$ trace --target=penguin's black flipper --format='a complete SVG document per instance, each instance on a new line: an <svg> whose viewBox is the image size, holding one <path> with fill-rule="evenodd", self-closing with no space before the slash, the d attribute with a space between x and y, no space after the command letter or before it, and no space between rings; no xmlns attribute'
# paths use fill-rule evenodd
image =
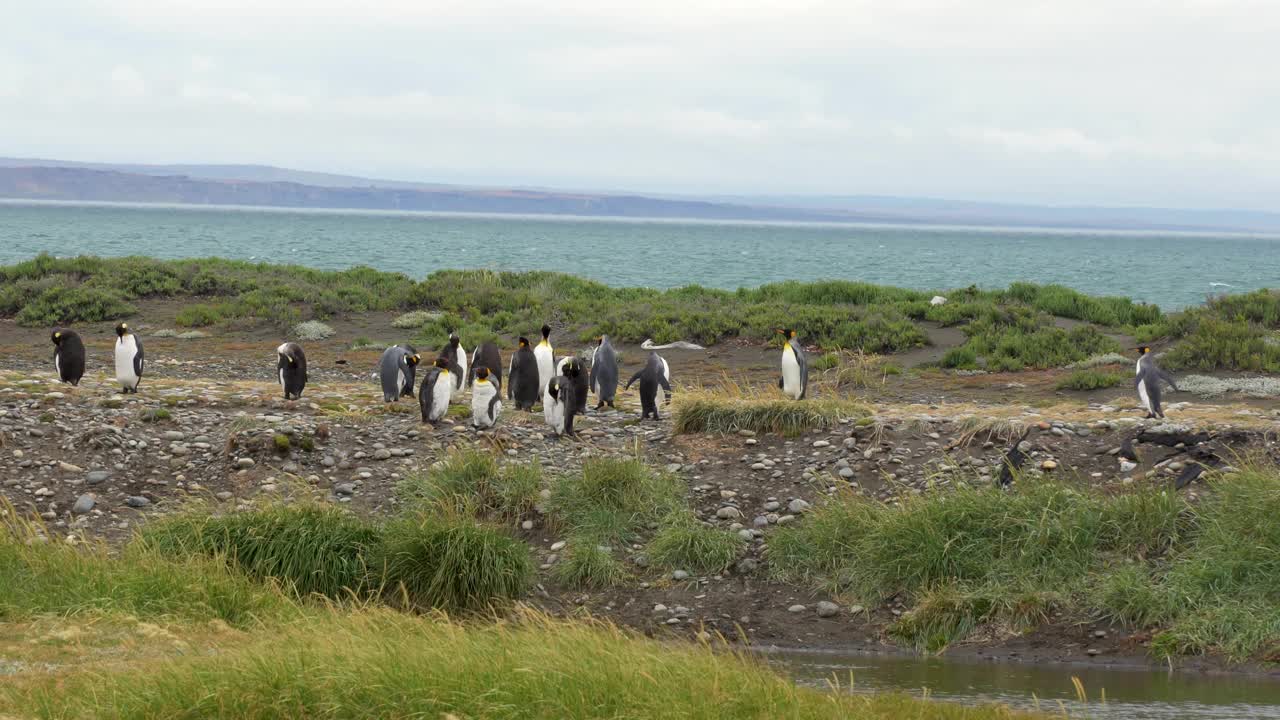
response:
<svg viewBox="0 0 1280 720"><path fill-rule="evenodd" d="M641 378L644 373L643 369L634 374L627 383L623 390L629 390L632 384Z"/></svg>

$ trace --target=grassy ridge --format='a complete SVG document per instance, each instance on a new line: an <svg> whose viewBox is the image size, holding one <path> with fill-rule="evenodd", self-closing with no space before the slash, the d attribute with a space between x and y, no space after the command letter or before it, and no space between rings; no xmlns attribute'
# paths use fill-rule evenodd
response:
<svg viewBox="0 0 1280 720"><path fill-rule="evenodd" d="M137 299L174 297L194 300L179 311L175 323L186 328L254 320L287 328L302 320L363 311L399 311L405 314L393 324L427 346L438 345L455 329L472 344L530 334L546 320L586 337L608 334L623 342L690 340L708 344L735 337L774 342L779 327L798 327L807 342L852 351L892 354L928 343L920 322L966 326L970 355L955 367L1048 367L1081 360L1090 352L1115 349L1099 334L1055 328L1053 315L1115 327L1148 326L1165 320L1158 308L1119 298L1094 298L1060 286L1015 283L1006 290L962 289L944 292L950 302L935 307L928 302L935 293L846 281L782 282L731 291L692 286L668 290L617 288L565 274L545 272L439 271L419 282L402 275L359 267L344 271L322 271L294 266L211 259L164 261L141 257L110 259L83 257L61 259L43 255L0 270L0 316L15 316L23 326L46 326L121 318L135 313Z"/></svg>
<svg viewBox="0 0 1280 720"><path fill-rule="evenodd" d="M1280 472L1271 467L1227 475L1213 482L1214 491L1195 505L1179 495L1151 487L1122 495L1104 495L1058 482L1025 482L1012 493L988 487L906 498L891 506L850 494L824 505L798 525L784 529L770 543L770 562L784 579L809 583L872 603L899 594L913 600L916 606L891 629L900 639L926 650L939 650L983 625L1030 629L1060 611L1069 617L1098 616L1157 632L1151 650L1158 655L1222 653L1233 659L1280 660L1280 529L1272 519L1280 510Z"/></svg>

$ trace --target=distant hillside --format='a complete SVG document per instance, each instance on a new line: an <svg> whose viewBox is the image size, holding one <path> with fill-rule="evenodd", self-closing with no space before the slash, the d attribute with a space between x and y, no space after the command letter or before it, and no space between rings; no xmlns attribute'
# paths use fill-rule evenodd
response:
<svg viewBox="0 0 1280 720"><path fill-rule="evenodd" d="M786 195L684 196L541 189L498 188L386 180L258 165L181 164L167 165L94 163L28 158L0 158L0 198L79 201L227 204L284 207L706 219L840 222L1094 229L1280 233L1280 214L1259 211L1104 207L1058 207L886 196Z"/></svg>

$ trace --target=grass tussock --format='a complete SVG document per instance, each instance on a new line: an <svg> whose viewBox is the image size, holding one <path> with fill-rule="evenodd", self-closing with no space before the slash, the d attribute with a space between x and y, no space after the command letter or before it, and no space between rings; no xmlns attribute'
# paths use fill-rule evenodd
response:
<svg viewBox="0 0 1280 720"><path fill-rule="evenodd" d="M536 463L501 465L492 454L472 449L453 450L442 460L424 472L411 473L397 484L396 495L408 505L428 512L441 510L477 515L515 519L530 514L538 501L543 482L541 466Z"/></svg>
<svg viewBox="0 0 1280 720"><path fill-rule="evenodd" d="M1152 651L1158 654L1222 653L1234 660L1280 658L1280 529L1267 519L1280 511L1280 471L1258 467L1214 480L1212 492L1195 504L1164 488L1141 489L1123 495L1102 495L1055 481L1023 482L1011 493L992 488L904 498L897 507L847 494L815 510L799 525L781 530L770 542L770 561L784 578L852 594L872 603L899 593L916 605L892 630L897 637L927 650L938 650L986 624L1018 630L1036 626L1055 610L1086 616L1101 615L1115 621L1157 631Z"/></svg>
<svg viewBox="0 0 1280 720"><path fill-rule="evenodd" d="M499 603L522 596L532 581L534 566L527 546L517 539L463 517L435 517L398 520L384 527L379 555L382 584L393 601L401 601L416 609L440 609L452 612L482 610Z"/></svg>
<svg viewBox="0 0 1280 720"><path fill-rule="evenodd" d="M672 512L684 508L684 486L670 475L653 470L638 459L593 458L584 461L581 473L559 478L552 486L547 508L550 520L573 536L593 540L598 544L611 545L635 540L642 528L659 522Z"/></svg>
<svg viewBox="0 0 1280 720"><path fill-rule="evenodd" d="M678 513L667 518L648 546L649 558L659 565L673 570L680 569L692 572L708 574L722 572L736 561L746 542L735 533L705 525L688 513Z"/></svg>
<svg viewBox="0 0 1280 720"><path fill-rule="evenodd" d="M578 588L603 588L618 584L626 578L628 573L622 562L614 557L612 548L593 542L589 536L580 535L574 537L563 550L563 556L553 568L553 577L559 582L568 586Z"/></svg>
<svg viewBox="0 0 1280 720"><path fill-rule="evenodd" d="M1089 391L1114 387L1123 383L1130 378L1116 371L1103 371L1092 369L1081 369L1073 372L1058 382L1055 387L1060 390Z"/></svg>
<svg viewBox="0 0 1280 720"><path fill-rule="evenodd" d="M413 618L380 610L334 615L268 632L217 652L153 661L134 667L88 670L56 676L41 676L0 688L0 702L38 718L105 716L124 719L162 717L236 718L303 717L384 718L390 717L543 719L580 718L789 718L796 720L843 717L865 720L1014 720L1033 716L996 706L973 707L922 700L903 695L826 692L798 687L752 658L696 645L673 647L596 623L560 621L525 613L517 622L465 626L440 618Z"/></svg>
<svg viewBox="0 0 1280 720"><path fill-rule="evenodd" d="M787 399L751 399L730 393L692 392L679 395L675 401L674 420L675 432L684 434L703 433L732 433L744 430L795 436L807 431L830 427L845 419L866 416L869 412L866 406L856 402L831 398L794 401Z"/></svg>

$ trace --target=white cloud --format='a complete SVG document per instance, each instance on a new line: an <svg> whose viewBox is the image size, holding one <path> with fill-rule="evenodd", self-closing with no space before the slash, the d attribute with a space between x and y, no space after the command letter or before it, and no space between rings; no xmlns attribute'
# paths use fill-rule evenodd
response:
<svg viewBox="0 0 1280 720"><path fill-rule="evenodd" d="M144 96L147 91L147 85L142 76L135 68L125 63L114 67L110 74L110 82L117 95L126 98L138 98Z"/></svg>

